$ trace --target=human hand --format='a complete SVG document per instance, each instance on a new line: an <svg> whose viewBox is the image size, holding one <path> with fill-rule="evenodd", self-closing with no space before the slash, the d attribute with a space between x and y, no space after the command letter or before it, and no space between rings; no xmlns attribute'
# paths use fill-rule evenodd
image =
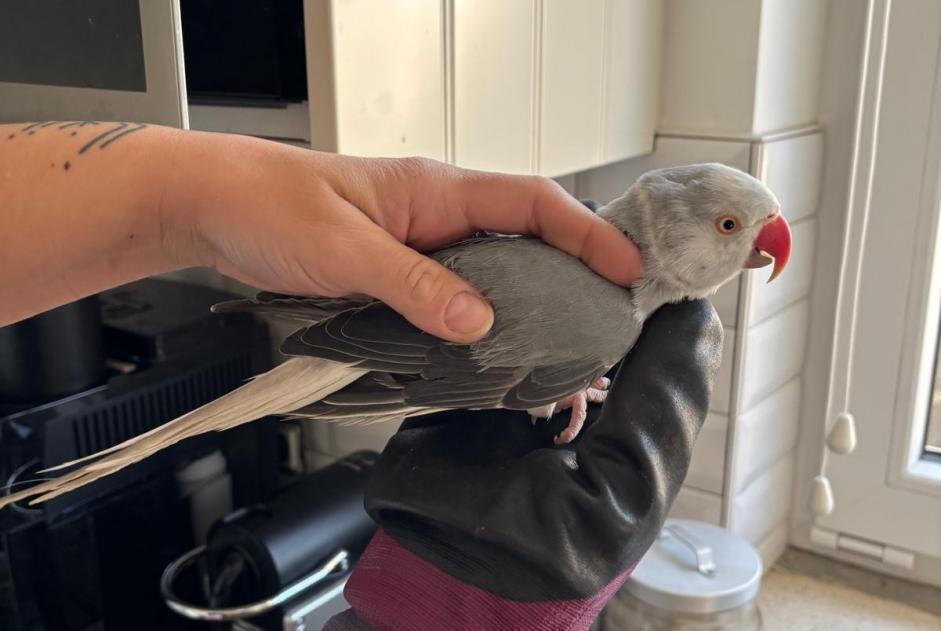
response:
<svg viewBox="0 0 941 631"><path fill-rule="evenodd" d="M722 326L712 306L703 300L664 306L651 316L633 350L621 364L603 407L592 406L587 427L570 446L545 447L567 422L565 414L534 428L524 411L455 411L407 420L380 455L367 490L366 508L381 528L359 561L346 587L346 597L356 613L340 616L334 629L357 628L348 619L355 616L376 628L586 629L657 536L688 469L692 449L704 420L721 353Z"/></svg>
<svg viewBox="0 0 941 631"><path fill-rule="evenodd" d="M176 174L163 199L162 211L174 234L187 236L173 238L174 255L188 264L208 265L247 284L279 293L331 296L366 294L386 302L419 328L444 339L465 343L480 339L492 325L493 311L472 286L437 263L419 254L451 243L481 230L509 234L534 234L576 257L614 282L628 286L643 273L639 251L625 235L593 214L550 179L469 171L426 159L366 159L314 152L244 137L190 132L178 138Z"/></svg>

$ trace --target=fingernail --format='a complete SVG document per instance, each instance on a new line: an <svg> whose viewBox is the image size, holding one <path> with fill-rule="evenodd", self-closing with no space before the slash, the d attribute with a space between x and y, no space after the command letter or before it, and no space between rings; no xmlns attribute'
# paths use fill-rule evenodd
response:
<svg viewBox="0 0 941 631"><path fill-rule="evenodd" d="M480 298L469 292L461 292L452 297L446 309L444 317L445 324L451 331L463 335L482 334L489 330L493 321L493 314L489 305Z"/></svg>

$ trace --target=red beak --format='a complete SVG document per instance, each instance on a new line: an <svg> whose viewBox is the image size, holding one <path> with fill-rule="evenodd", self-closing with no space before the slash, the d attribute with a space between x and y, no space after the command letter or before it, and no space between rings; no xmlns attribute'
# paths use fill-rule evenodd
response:
<svg viewBox="0 0 941 631"><path fill-rule="evenodd" d="M752 254L746 261L744 267L749 269L766 266L771 263L773 258L774 267L768 282L772 281L780 275L789 260L791 249L791 231L788 223L782 214L778 213L764 225L754 242L754 250Z"/></svg>

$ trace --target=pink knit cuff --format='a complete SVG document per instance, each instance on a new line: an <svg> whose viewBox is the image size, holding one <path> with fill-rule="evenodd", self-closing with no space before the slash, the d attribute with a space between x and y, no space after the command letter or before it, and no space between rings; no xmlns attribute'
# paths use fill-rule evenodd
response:
<svg viewBox="0 0 941 631"><path fill-rule="evenodd" d="M515 630L536 629L550 631L574 631L587 629L607 602L629 576L630 569L593 596L574 600L550 600L538 602L523 602L504 599L482 589L460 581L402 547L380 528L357 563L345 589L345 597L361 619L377 630L440 630L451 629L474 630Z"/></svg>

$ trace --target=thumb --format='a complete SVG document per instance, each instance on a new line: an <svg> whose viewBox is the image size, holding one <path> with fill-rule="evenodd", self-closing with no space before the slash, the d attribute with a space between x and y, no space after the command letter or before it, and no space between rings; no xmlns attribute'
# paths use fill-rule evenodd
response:
<svg viewBox="0 0 941 631"><path fill-rule="evenodd" d="M474 287L435 261L398 242L390 236L383 234L373 248L359 285L363 292L383 301L416 326L433 335L456 343L469 343L479 340L490 330L494 318L493 309Z"/></svg>

